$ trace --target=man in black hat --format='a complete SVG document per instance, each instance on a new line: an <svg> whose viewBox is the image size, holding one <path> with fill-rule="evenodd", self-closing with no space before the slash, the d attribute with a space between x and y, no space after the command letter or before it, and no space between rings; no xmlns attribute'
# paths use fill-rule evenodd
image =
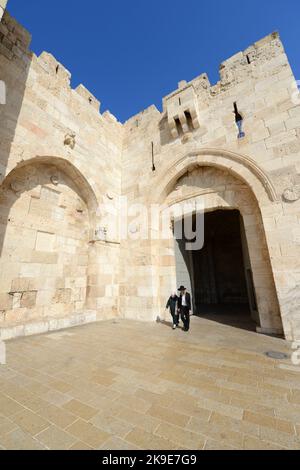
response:
<svg viewBox="0 0 300 470"><path fill-rule="evenodd" d="M177 290L181 293L180 294L178 301L178 311L181 315L182 323L183 321L184 326L183 330L187 332L189 331L190 327L190 314L192 309L191 302L191 296L187 291L187 289L183 286L182 286Z"/></svg>
<svg viewBox="0 0 300 470"><path fill-rule="evenodd" d="M171 314L173 319L173 330L174 330L178 327L179 323L179 318L177 305L178 299L177 293L175 291L170 297L167 303L166 308L166 309L170 309Z"/></svg>

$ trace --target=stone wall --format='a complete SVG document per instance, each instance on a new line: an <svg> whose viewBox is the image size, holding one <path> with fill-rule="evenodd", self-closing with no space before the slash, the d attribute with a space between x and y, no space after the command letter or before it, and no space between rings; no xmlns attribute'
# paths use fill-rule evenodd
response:
<svg viewBox="0 0 300 470"><path fill-rule="evenodd" d="M2 219L9 218L9 222L5 228L2 224L4 238L2 246L1 269L6 275L2 282L1 305L6 307L0 319L0 324L21 322L36 318L61 317L83 311L86 301L88 256L89 226L88 208L80 195L80 189L63 171L58 174L56 166L41 165L27 165L13 172L2 185L0 198Z"/></svg>
<svg viewBox="0 0 300 470"><path fill-rule="evenodd" d="M121 190L121 155L123 135L122 125L108 112L100 115L100 103L82 84L73 90L70 85L71 74L50 54L45 52L38 57L29 51L30 34L6 12L0 26L2 36L0 62L1 78L6 85L7 103L0 106L1 129L0 172L1 196L0 268L1 327L11 327L17 324L56 318L69 318L73 314L92 310L99 319L116 316L118 312L118 239L104 245L98 234L100 224L99 209L108 199L113 205ZM91 254L97 250L96 258Z"/></svg>
<svg viewBox="0 0 300 470"><path fill-rule="evenodd" d="M7 4L7 0L0 0L0 21L2 17L4 13L4 11L5 9Z"/></svg>
<svg viewBox="0 0 300 470"><path fill-rule="evenodd" d="M178 182L175 189L168 196L166 202L171 208L175 203L184 204L187 200L195 204L201 202L205 199L204 208L210 212L214 210L222 209L226 210L233 209L238 209L244 222L247 246L249 252L259 315L259 328L267 332L280 334L282 327L279 308L269 256L261 215L254 196L246 184L228 172L214 167L202 166L196 169L190 169ZM170 282L170 274L163 269L160 273L160 284L164 289ZM168 261L174 263L173 256Z"/></svg>

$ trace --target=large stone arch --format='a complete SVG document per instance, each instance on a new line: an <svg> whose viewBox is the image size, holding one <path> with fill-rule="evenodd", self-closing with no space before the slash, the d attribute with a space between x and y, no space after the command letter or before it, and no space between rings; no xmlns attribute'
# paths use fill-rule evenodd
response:
<svg viewBox="0 0 300 470"><path fill-rule="evenodd" d="M0 257L1 268L0 297L0 327L8 331L7 337L60 328L87 321L86 310L89 288L88 283L91 243L95 236L98 202L93 185L71 162L59 157L39 156L19 163L6 177L0 187L1 230Z"/></svg>
<svg viewBox="0 0 300 470"><path fill-rule="evenodd" d="M98 208L100 199L96 185L92 179L85 175L83 171L70 160L59 156L39 155L22 160L7 173L5 178L2 182L0 186L18 169L22 168L29 165L42 164L48 164L54 166L68 175L73 182L79 186L82 195L91 213L96 213Z"/></svg>
<svg viewBox="0 0 300 470"><path fill-rule="evenodd" d="M255 276L255 284L258 290L261 330L270 333L282 333L282 323L272 268L270 254L266 237L262 214L265 208L270 208L278 202L276 191L268 176L250 159L233 153L213 150L203 150L190 153L185 157L178 160L166 170L155 184L155 202L169 206L173 203L181 203L187 200L205 199L206 212L221 209L238 209L244 219L246 227L246 235L249 247L251 263ZM177 183L183 176L198 168L207 168L224 174L224 178L228 176L235 179L238 184L243 184L242 192L238 194L239 189L222 194L218 194L218 188L195 190L190 193L182 194L175 193L173 201L167 199ZM174 290L174 277L177 273L171 255L167 262L167 254L171 253L174 248L171 241L153 241L152 246L152 254L159 253L160 260L159 265L164 269L158 268L156 285L159 293L160 302L159 309L164 306L164 299L168 291ZM261 255L261 260L256 254L257 249ZM252 200L251 204L247 204L247 199ZM264 293L268 298L267 303L264 298ZM169 268L169 274L165 274ZM240 197L243 192L244 198ZM154 191L152 187L152 196Z"/></svg>

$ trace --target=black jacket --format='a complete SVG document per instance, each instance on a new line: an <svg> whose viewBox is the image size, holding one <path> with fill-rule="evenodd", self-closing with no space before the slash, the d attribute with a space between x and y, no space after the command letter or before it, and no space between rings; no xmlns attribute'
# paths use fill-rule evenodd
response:
<svg viewBox="0 0 300 470"><path fill-rule="evenodd" d="M188 293L185 294L186 300L186 305L189 310L193 309L192 308L191 301L191 295ZM182 296L180 295L178 299L178 309L180 310L182 307Z"/></svg>
<svg viewBox="0 0 300 470"><path fill-rule="evenodd" d="M179 299L178 296L172 297L174 296L171 296L168 301L166 307L166 308L170 308L172 312L175 312L176 310L176 305Z"/></svg>

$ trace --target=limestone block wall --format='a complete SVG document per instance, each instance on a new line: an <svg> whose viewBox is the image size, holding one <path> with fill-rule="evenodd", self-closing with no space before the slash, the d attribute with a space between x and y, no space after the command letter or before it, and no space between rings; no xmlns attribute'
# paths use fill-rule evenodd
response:
<svg viewBox="0 0 300 470"><path fill-rule="evenodd" d="M124 138L122 192L149 206L153 201L163 203L177 181L195 162L199 165L207 164L220 167L232 172L248 185L256 199L262 218L273 275L286 337L294 338L300 334L299 323L300 296L299 291L299 216L300 120L299 91L278 33L274 33L224 62L220 68L220 81L212 87L206 74L201 75L189 83L181 82L179 88L163 100L163 113L152 107L125 123L126 134ZM155 241L147 245L143 241L139 245L128 242L124 246L125 251L130 250L132 256L126 263L130 276L140 268L139 264L143 254L145 278L136 279L135 292L130 292L130 305L136 305L135 296L143 284L148 286L146 301L153 295L152 309L148 318L155 318L162 310L165 298L169 293L161 288L160 275L157 270L159 243ZM175 116L174 103L177 96L179 112L183 110L184 90L192 85L197 97L199 128L186 120L187 128L177 122L178 135L174 138L168 112L168 102L172 103L171 116ZM174 257L170 247L165 247L160 272L169 272L170 279L168 289L174 289L174 270L172 266ZM242 116L244 137L238 138L235 110ZM155 172L152 167L152 149L155 162Z"/></svg>
<svg viewBox="0 0 300 470"><path fill-rule="evenodd" d="M0 300L1 326L9 327L24 322L56 317L69 317L72 313L92 309L99 319L115 316L118 310L119 244L117 239L107 241L112 243L104 244L98 234L102 227L102 205L108 201L113 205L121 192L121 155L123 136L122 125L108 112L100 115L100 103L82 84L73 90L70 85L71 74L51 54L44 52L38 57L29 50L30 34L5 12L0 28L0 78L6 85L6 104L0 105L0 183L1 193L0 216L1 222L0 255Z"/></svg>

